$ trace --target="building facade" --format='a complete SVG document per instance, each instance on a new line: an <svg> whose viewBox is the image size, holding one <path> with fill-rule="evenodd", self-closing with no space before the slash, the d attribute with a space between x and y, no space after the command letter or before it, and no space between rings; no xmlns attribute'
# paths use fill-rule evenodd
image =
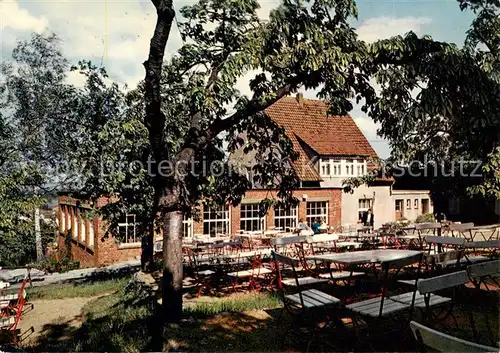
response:
<svg viewBox="0 0 500 353"><path fill-rule="evenodd" d="M254 188L245 194L240 205L221 205L216 208L202 207L200 221L185 218L183 222L183 238L238 234L242 231L261 231L278 228L285 229L294 229L301 218L310 224L316 219L322 219L330 226L339 228L359 223L363 213L371 208L375 215L375 228L397 219L396 204L401 199L395 199L391 187L393 180L389 178L379 178L367 185L356 188L353 193L344 193L342 183L347 178L364 176L376 167L377 154L350 116L332 116L327 113L327 104L318 100L305 99L300 93L295 97L284 97L266 110L265 114L284 129L298 155L297 159L290 163L301 185L292 193L299 201L299 205L286 209L274 207L262 218L259 214L259 202L276 194L274 190ZM106 222L96 217L90 220L84 215L92 206L63 195L59 197L59 244L63 247L66 233L70 235L72 247L71 255L85 266L98 266L140 257L141 243L134 214L124 215L116 230L108 230ZM252 165L252 155L237 151L230 157L248 165ZM121 243L113 237L103 238L108 231L112 234L120 234ZM412 218L415 212L414 203L417 196L413 195L411 201ZM101 207L107 200L103 197L95 207ZM424 210L423 196L422 205L418 210Z"/></svg>

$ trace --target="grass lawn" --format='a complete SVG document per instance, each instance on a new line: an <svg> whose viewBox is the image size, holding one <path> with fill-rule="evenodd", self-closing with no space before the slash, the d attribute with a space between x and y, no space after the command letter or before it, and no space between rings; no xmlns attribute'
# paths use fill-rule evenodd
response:
<svg viewBox="0 0 500 353"><path fill-rule="evenodd" d="M233 294L222 298L204 297L184 301L185 319L180 325L171 325L163 331L158 311L154 312L151 299L142 294L140 286L117 281L114 288L111 284L101 286L101 291L105 293L112 288L120 290L111 295L102 296L89 302L83 307L82 316L83 325L76 328L66 323L59 323L46 327L43 336L32 350L37 351L120 351L129 352L174 350L196 352L201 351L252 352L302 351L308 348L312 351L358 351L418 351L418 346L410 334L408 325L396 327L392 333L370 338L372 342L367 346L359 346L353 331L346 332L344 337L336 330L325 331L322 335L294 327L289 315L283 312L280 302L273 294L264 293ZM484 312L487 316L498 340L498 310L488 311L484 295L480 299L467 295L459 300L459 305L453 309L459 326L458 331L451 320L447 320L448 328L436 327L437 329L465 339L473 340L472 331L468 319L468 313L473 309L481 343L488 345L488 334L484 325ZM498 301L498 292L488 293L488 302ZM98 293L88 289L86 293ZM68 289L64 289L69 293L76 293ZM308 347L309 342L313 342L312 346ZM420 320L417 314L416 321Z"/></svg>
<svg viewBox="0 0 500 353"><path fill-rule="evenodd" d="M115 292L123 287L129 279L127 278L120 279L116 279L100 281L69 284L56 284L44 286L32 287L27 286L27 295L30 300L46 300L81 297L91 297L107 293Z"/></svg>

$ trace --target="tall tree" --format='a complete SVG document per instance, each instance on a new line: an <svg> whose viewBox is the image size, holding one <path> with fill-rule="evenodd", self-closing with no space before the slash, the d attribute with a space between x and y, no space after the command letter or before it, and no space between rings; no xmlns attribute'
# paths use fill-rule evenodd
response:
<svg viewBox="0 0 500 353"><path fill-rule="evenodd" d="M146 114L144 123L147 128L155 162L168 161L175 172L168 176L157 174L154 179L155 205L163 218L164 254L164 274L163 301L167 321L178 321L182 313L182 269L181 236L183 215L205 198L238 203L250 184L246 177L234 174L219 176L207 173L201 175L189 168L193 163L211 159L212 154L220 150L223 138L227 141L230 150L242 146L238 132L247 130L251 134L249 150L256 149L262 162L255 166L260 185L274 185L278 181L279 199L292 202L291 190L296 184L296 178L289 168L281 168L279 161L284 156L294 157L290 142L279 127L275 126L265 117L263 110L284 96L301 88L320 88L320 96L329 101L332 113L341 114L353 108L350 99L354 96L371 96L373 91L368 82L363 65L367 49L364 43L357 40L355 32L348 22L357 12L354 1L284 1L271 15L269 21L261 22L257 16L258 2L254 0L201 0L195 5L181 9L185 20L180 29L186 43L172 59L167 70L166 80L162 82L164 54L174 16L172 1L153 0L158 15L156 27L151 41L148 59L144 64L146 70L145 83ZM162 108L162 83L169 88L181 86L184 91L180 98L188 109L170 122ZM261 71L251 81L252 97L241 95L236 88L237 80L253 70ZM269 153L269 146L274 143L280 145L281 154ZM182 142L173 147L169 140Z"/></svg>
<svg viewBox="0 0 500 353"><path fill-rule="evenodd" d="M66 103L74 91L72 87L64 83L68 67L68 63L60 51L60 42L55 34L46 35L38 34L33 34L30 41L21 41L13 51L12 56L13 60L2 63L0 70L5 82L2 88L3 108L5 119L16 133L14 139L14 149L19 157L18 161L25 170L29 170L29 176L24 178L24 187L31 187L31 193L36 196L42 196L48 191L53 190L55 186L68 180L69 176L59 173L58 167L64 163L69 151L75 147L70 144L70 139L66 138L71 130L71 122L66 119L69 107ZM38 207L34 211L37 257L40 261L43 257L43 251L41 239L40 215Z"/></svg>

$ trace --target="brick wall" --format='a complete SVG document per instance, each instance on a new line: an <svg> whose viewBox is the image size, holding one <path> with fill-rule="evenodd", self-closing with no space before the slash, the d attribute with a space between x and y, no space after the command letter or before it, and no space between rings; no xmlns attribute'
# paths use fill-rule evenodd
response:
<svg viewBox="0 0 500 353"><path fill-rule="evenodd" d="M106 238L102 238L98 240L98 265L101 266L109 265L115 263L135 259L141 255L141 249L140 245L130 244L118 244L114 237L108 237Z"/></svg>
<svg viewBox="0 0 500 353"><path fill-rule="evenodd" d="M141 252L140 244L118 244L113 236L105 238L103 237L106 231L106 223L98 217L96 217L86 223L85 234L80 233L82 229L79 229L79 235L76 239L72 236L71 247L72 260L79 261L82 267L103 266L118 262L134 259L139 257ZM63 234L63 223L67 225L66 228L72 227L75 214L71 208L63 214L61 206L76 206L79 200L65 196L59 196L59 207L58 211L60 236L58 238L58 245L61 250L65 250L65 234ZM96 206L101 207L105 205L109 202L108 198L102 197L97 201ZM84 208L91 208L89 204L83 201L79 203L79 207ZM89 227L91 221L93 224L94 233L91 241ZM65 221L61 222L64 217Z"/></svg>
<svg viewBox="0 0 500 353"><path fill-rule="evenodd" d="M303 195L307 195L307 200L312 201L319 200L328 201L328 225L333 226L339 226L341 223L341 206L342 190L338 188L319 188L315 189L303 189L294 191L293 195L300 200L298 207L298 218L306 219L306 207L307 201L302 200ZM240 207L239 205L235 207L230 207L230 218L231 224L230 229L232 234L234 234L240 230ZM270 193L266 190L250 190L245 195L244 200L260 200L268 197L270 198L275 197L275 192ZM274 210L271 208L266 216L266 230L270 227L274 226ZM203 223L201 221L193 223L193 234L203 234Z"/></svg>
<svg viewBox="0 0 500 353"><path fill-rule="evenodd" d="M88 231L89 227L86 228L85 244L76 239L72 238L71 252L74 260L80 261L82 267L96 266L101 266L123 261L134 259L140 257L141 250L139 244L118 244L113 237L103 238L105 233L106 225L104 221L97 217L93 220L94 228L93 247L90 241ZM328 201L328 224L331 226L337 226L341 224L341 205L342 191L338 188L316 188L314 189L302 189L294 192L294 196L300 200L298 207L298 218L306 219L306 201L303 201L303 195L307 195L308 201ZM230 217L231 223L230 230L233 235L240 230L240 206L235 207L230 207ZM250 190L246 194L244 199L257 201L269 197L275 197L275 192L270 192L263 190ZM61 205L75 205L78 200L68 198L65 196L59 196L59 217L60 221L64 217L61 211ZM274 226L274 210L271 208L266 216L266 228ZM203 221L193 223L193 235L199 234L203 234ZM58 241L60 250L65 248L64 242L65 238L62 234ZM109 200L105 198L101 198L97 203L97 208L105 205ZM74 215L68 212L65 223L72 225L71 220ZM85 207L86 203L82 203L79 207ZM62 222L58 222L62 228Z"/></svg>

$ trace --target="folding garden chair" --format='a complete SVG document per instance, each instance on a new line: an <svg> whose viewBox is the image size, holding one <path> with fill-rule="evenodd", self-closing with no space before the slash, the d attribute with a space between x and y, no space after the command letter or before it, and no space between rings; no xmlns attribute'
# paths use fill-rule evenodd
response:
<svg viewBox="0 0 500 353"><path fill-rule="evenodd" d="M485 284L484 285L487 290L490 290L485 282L486 279L491 279L499 288L500 285L494 275L500 274L500 260L491 261L470 265L467 267L467 271L472 282L477 289L481 289L481 284Z"/></svg>
<svg viewBox="0 0 500 353"><path fill-rule="evenodd" d="M453 314L453 310L456 296L458 289L469 281L469 279L466 271L460 271L424 279L419 279L417 282L417 288L419 292L415 298L414 303L414 307L420 309L423 315L425 321L429 324L435 324L442 321L451 316L454 320L456 325L456 319ZM449 288L453 289L452 296L451 298L438 295L434 293ZM399 298L399 300L404 302L405 298ZM408 303L408 299L406 298L406 303Z"/></svg>
<svg viewBox="0 0 500 353"><path fill-rule="evenodd" d="M292 245L305 242L308 238L305 236L292 236L288 237L275 238L271 240L271 244L275 252L281 251L280 252L286 255L295 256L295 250L296 248Z"/></svg>
<svg viewBox="0 0 500 353"><path fill-rule="evenodd" d="M259 282L262 278L261 276L265 276L270 274L273 272L269 268L263 267L262 260L262 255L258 251L252 256L252 260L248 263L251 265L249 269L235 270L237 271L227 273L227 275L230 279L233 287L233 291L236 291L236 286L239 280L246 280L248 283L248 288L251 290L257 289L260 287Z"/></svg>
<svg viewBox="0 0 500 353"><path fill-rule="evenodd" d="M198 254L188 247L184 247L184 250L188 258L188 268L191 272L190 274L194 277L195 283L197 287L197 297L200 297L201 293L203 289L211 289L210 285L212 281L212 277L216 272L209 268L210 260L208 257L203 259L206 261L200 261Z"/></svg>
<svg viewBox="0 0 500 353"><path fill-rule="evenodd" d="M425 237L425 242L429 245L428 252L430 255L433 249L435 253L439 253L436 250L436 245L441 245L441 248L451 248L455 250L464 246L466 239L462 238L458 238L446 236L436 236L430 235Z"/></svg>
<svg viewBox="0 0 500 353"><path fill-rule="evenodd" d="M498 288L500 285L497 280L496 275L500 274L500 260L497 260L470 265L466 268L470 279L474 285L478 294L488 294L482 291L481 284L488 291L490 290L486 282L487 279L491 279ZM490 341L492 344L496 344L491 326L488 318L487 311L494 311L498 309L498 305L497 296L485 295L481 295L480 300L481 312L489 334ZM477 336L477 332L472 313L471 315L470 313L471 325L476 338Z"/></svg>
<svg viewBox="0 0 500 353"><path fill-rule="evenodd" d="M404 258L383 262L381 263L382 275L382 294L376 297L352 303L344 307L351 313L352 321L358 338L361 342L361 337L359 333L360 328L360 324L363 320L372 330L366 334L375 333L381 329L386 330L388 326L381 323L383 322L393 324L401 319L408 314L410 319L403 321L408 323L412 316L413 308L416 296L416 287L412 291L407 293L396 295L389 295L389 290L390 282L397 282L394 280L400 270L407 266L418 264L417 271L417 279L419 275L423 256L422 252L417 254Z"/></svg>
<svg viewBox="0 0 500 353"><path fill-rule="evenodd" d="M430 351L445 352L497 352L500 350L496 347L489 347L448 335L413 321L411 321L410 326L415 338L419 343L421 352L427 352L427 347L433 349Z"/></svg>
<svg viewBox="0 0 500 353"><path fill-rule="evenodd" d="M432 235L436 235L437 231L439 235L440 234L441 228L441 224L439 223L434 223L430 222L428 223L424 223L416 224L415 227L415 231L416 231L419 238L419 242L420 246L422 246L425 235L426 236L431 234L428 233L432 231ZM440 251L440 244L438 247L438 251Z"/></svg>
<svg viewBox="0 0 500 353"><path fill-rule="evenodd" d="M272 256L275 263L275 268L278 285L278 292L283 303L286 311L301 322L310 327L318 328L318 323L327 322L321 329L328 327L333 322L337 323L339 319L337 311L342 304L340 299L316 289L304 289L305 284L301 283L300 278L296 269L299 264L299 261L290 257L272 251ZM295 285L291 286L285 284L282 279L282 270L287 267L291 268Z"/></svg>
<svg viewBox="0 0 500 353"><path fill-rule="evenodd" d="M460 269L461 260L465 254L465 250L452 250L447 252L428 255L424 255L423 267L425 270L425 276L428 277L435 276L443 273L445 269L453 271ZM412 279L410 280L398 280L399 283L416 286L417 279Z"/></svg>
<svg viewBox="0 0 500 353"><path fill-rule="evenodd" d="M16 294L8 294L0 297L0 301L2 308L0 318L0 341L4 340L17 342L25 338L26 333L35 331L33 327L29 328L28 330L21 334L19 329L17 329L20 320L25 310L25 306L29 306L30 310L33 310L34 306L32 303L27 304L26 297L26 292L25 287L28 282L32 285L30 273L31 268L27 268L27 272L21 284L19 292Z"/></svg>
<svg viewBox="0 0 500 353"><path fill-rule="evenodd" d="M474 227L474 223L465 223L461 224L457 223L453 223L448 226L449 233L450 232L452 236L453 237L457 237L456 236L464 239L467 241L473 241L473 237L472 230Z"/></svg>

